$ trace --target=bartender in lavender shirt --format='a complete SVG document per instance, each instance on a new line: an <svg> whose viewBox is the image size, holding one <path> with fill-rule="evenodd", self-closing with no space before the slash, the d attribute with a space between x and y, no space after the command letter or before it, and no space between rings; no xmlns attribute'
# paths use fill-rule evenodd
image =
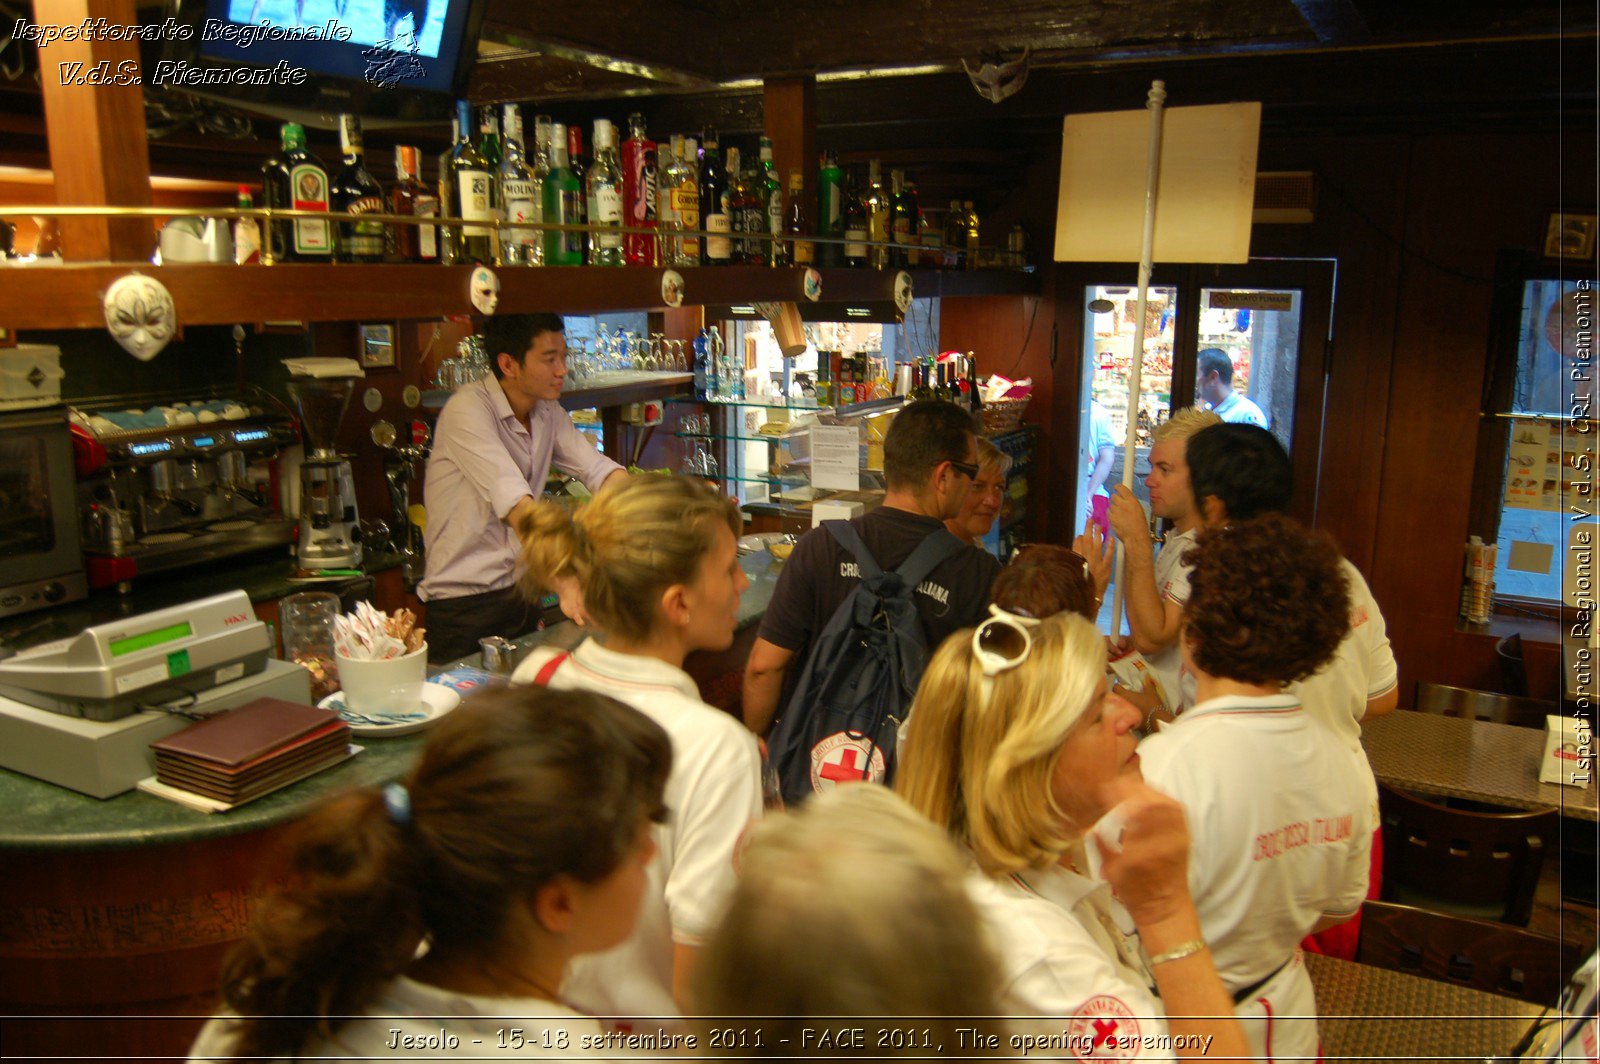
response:
<svg viewBox="0 0 1600 1064"><path fill-rule="evenodd" d="M426 571L418 593L426 603L429 659L442 664L475 652L480 638L491 635L514 636L533 628L539 617L537 606L526 602L516 585L520 547L515 528L539 495L551 466L582 481L593 492L610 479L627 476L622 467L597 451L577 429L558 403L567 369L564 325L558 314L542 313L492 316L481 329L494 374L456 391L440 413L426 473L425 496L428 518L425 529ZM563 610L581 625L585 622L576 589L560 589Z"/></svg>

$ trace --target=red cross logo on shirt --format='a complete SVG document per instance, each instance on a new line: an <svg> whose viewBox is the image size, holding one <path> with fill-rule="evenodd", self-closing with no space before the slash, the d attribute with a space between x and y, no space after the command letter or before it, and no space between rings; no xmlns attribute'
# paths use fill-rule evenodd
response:
<svg viewBox="0 0 1600 1064"><path fill-rule="evenodd" d="M1108 995L1098 995L1086 1001L1076 1012L1067 1026L1070 1047L1078 1060L1089 1061L1128 1060L1138 1057L1142 1048L1139 1025L1132 1012L1119 998Z"/></svg>
<svg viewBox="0 0 1600 1064"><path fill-rule="evenodd" d="M840 731L820 741L812 750L811 782L814 790L819 792L844 783L866 782L880 782L886 777L886 765L883 751L864 736Z"/></svg>

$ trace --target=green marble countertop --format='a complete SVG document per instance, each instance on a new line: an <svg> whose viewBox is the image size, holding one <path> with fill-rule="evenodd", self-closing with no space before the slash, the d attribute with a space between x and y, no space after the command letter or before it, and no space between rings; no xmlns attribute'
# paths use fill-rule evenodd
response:
<svg viewBox="0 0 1600 1064"><path fill-rule="evenodd" d="M186 843L261 830L299 817L327 795L347 789L380 784L400 777L411 767L426 737L426 732L391 738L352 737L362 751L351 759L314 776L225 813L206 814L135 790L102 800L0 768L0 850L91 851ZM752 584L742 597L738 615L740 628L758 620L766 610L781 566L764 550L740 560ZM583 637L583 631L565 622L518 638L519 646L530 647L544 643L571 647ZM190 586L185 594L173 594L176 602L239 585L245 568L234 566L223 583L213 573L210 588ZM158 608L143 599L139 610ZM478 665L474 657L455 664ZM207 579L197 574L183 582ZM270 563L281 570L282 561Z"/></svg>

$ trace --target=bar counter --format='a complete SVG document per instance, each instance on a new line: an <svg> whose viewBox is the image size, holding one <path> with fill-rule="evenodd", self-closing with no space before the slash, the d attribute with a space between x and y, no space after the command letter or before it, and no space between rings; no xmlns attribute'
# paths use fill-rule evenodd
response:
<svg viewBox="0 0 1600 1064"><path fill-rule="evenodd" d="M290 823L330 793L398 778L407 771L428 736L426 731L393 738L355 738L363 751L345 763L227 813L204 814L134 790L104 801L0 769L0 774L0 949L0 1012L17 1016L106 1016L96 1023L6 1020L6 1055L101 1056L109 1049L126 1058L181 1056L215 1002L221 960L246 929L257 895L256 875L261 856ZM740 674L781 567L763 550L740 559L751 584L742 596L734 644L725 652L693 654L685 664L709 702L736 713ZM582 630L563 622L520 638L518 645L576 645ZM175 602L235 586L249 574L235 567L236 581L183 592L162 584L162 594ZM132 613L159 605L144 599Z"/></svg>

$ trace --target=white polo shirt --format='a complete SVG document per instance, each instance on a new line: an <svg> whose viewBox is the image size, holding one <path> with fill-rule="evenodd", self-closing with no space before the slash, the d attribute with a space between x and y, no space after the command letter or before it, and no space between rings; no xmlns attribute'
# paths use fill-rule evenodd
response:
<svg viewBox="0 0 1600 1064"><path fill-rule="evenodd" d="M461 1053L473 1058L571 1058L591 1055L595 1050L583 1048L585 1038L593 1048L603 1029L596 1020L550 1001L512 997L489 997L453 991L398 976L383 985L361 1016L337 1024L331 1038L315 1040L303 1050L305 1059L350 1058L387 1060ZM225 1013L206 1022L190 1051L190 1063L233 1060L239 1017ZM396 1039L416 1039L393 1048ZM520 1037L510 1031L520 1027Z"/></svg>
<svg viewBox="0 0 1600 1064"><path fill-rule="evenodd" d="M1158 594L1163 603L1168 600L1184 607L1190 595L1189 579L1191 566L1183 562L1184 555L1194 547L1198 529L1182 532L1169 532L1154 560L1153 575ZM1193 684L1189 682L1188 697L1184 697L1181 634L1172 644L1145 657L1160 685L1164 704L1169 711L1176 713L1186 704L1193 701Z"/></svg>
<svg viewBox="0 0 1600 1064"><path fill-rule="evenodd" d="M551 688L587 690L611 696L645 713L669 734L674 762L665 787L666 822L654 828L659 853L648 869L649 882L634 935L612 950L574 960L562 995L578 1009L597 1016L670 1017L680 1013L672 994L673 943L696 946L717 927L735 882L734 851L747 826L762 814L759 755L755 737L730 715L703 702L694 681L683 670L656 659L613 652L589 638L558 667L548 684ZM529 683L558 651L539 647L513 673L512 683Z"/></svg>
<svg viewBox="0 0 1600 1064"><path fill-rule="evenodd" d="M1324 915L1355 914L1367 892L1371 841L1376 822L1361 774L1366 764L1292 695L1281 694L1258 697L1231 696L1209 699L1188 709L1176 722L1141 741L1138 750L1145 781L1185 806L1192 842L1189 870L1191 892L1219 974L1231 993L1239 993L1293 960L1300 941ZM1286 1007L1293 1010L1311 991L1303 967L1293 966L1299 978L1274 978ZM1315 1028L1304 1023L1293 1041L1304 1051L1315 1053ZM1280 1037L1273 1046L1274 1053L1291 1054L1290 1040Z"/></svg>
<svg viewBox="0 0 1600 1064"><path fill-rule="evenodd" d="M1321 672L1289 688L1312 714L1327 724L1353 749L1360 750L1360 724L1369 700L1383 695L1394 689L1398 681L1397 665L1386 632L1385 620L1362 574L1347 560L1341 558L1341 565L1349 583L1350 629L1340 644L1334 658Z"/></svg>
<svg viewBox="0 0 1600 1064"><path fill-rule="evenodd" d="M1110 898L1109 886L1056 866L993 879L975 870L967 878L967 890L980 913L1002 968L1002 1007L1019 1020L1011 1025L1020 1033L1035 1035L1067 1035L1075 1044L1049 1049L1050 1055L1072 1059L1172 1061L1171 1052L1145 1045L1145 1037L1167 1033L1165 1014L1138 953L1137 940L1124 938L1111 920L1119 905ZM1074 1045L1083 1051L1074 1057Z"/></svg>

